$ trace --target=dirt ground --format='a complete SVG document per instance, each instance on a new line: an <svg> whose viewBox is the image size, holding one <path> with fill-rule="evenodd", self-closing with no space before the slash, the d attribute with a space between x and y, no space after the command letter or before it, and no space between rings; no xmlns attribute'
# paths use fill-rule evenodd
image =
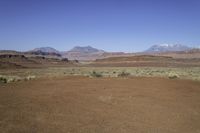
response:
<svg viewBox="0 0 200 133"><path fill-rule="evenodd" d="M48 78L38 79L31 81L24 81L7 84L0 84L0 132L5 133L200 133L200 82L187 80L173 80L161 78L97 78L75 77L62 77L58 78Z"/></svg>

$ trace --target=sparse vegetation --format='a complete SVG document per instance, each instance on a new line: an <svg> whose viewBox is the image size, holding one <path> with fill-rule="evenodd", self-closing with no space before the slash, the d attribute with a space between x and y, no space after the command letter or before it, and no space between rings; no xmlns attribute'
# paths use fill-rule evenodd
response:
<svg viewBox="0 0 200 133"><path fill-rule="evenodd" d="M21 79L17 76L3 76L1 75L0 79L2 83L7 83L19 81Z"/></svg>
<svg viewBox="0 0 200 133"><path fill-rule="evenodd" d="M25 78L27 80L31 80L36 78L36 76L32 75L30 75Z"/></svg>
<svg viewBox="0 0 200 133"><path fill-rule="evenodd" d="M174 79L179 78L179 75L178 74L174 72L170 72L168 77L170 78L168 79Z"/></svg>
<svg viewBox="0 0 200 133"><path fill-rule="evenodd" d="M36 77L34 78L43 77L66 76L72 76L101 77L128 77L132 75L136 77L166 77L171 79L178 78L183 79L187 79L200 80L200 68L198 67L184 68L176 68L146 67L140 67L142 68L136 67L100 67L102 68L94 67L54 67L45 69L23 69L4 71L0 71L0 75L6 76L11 78L9 82L13 82L12 81L14 77L14 81L19 80L24 80L25 77L26 79L29 75L33 75ZM0 79L4 81L0 81L5 83L4 79Z"/></svg>
<svg viewBox="0 0 200 133"><path fill-rule="evenodd" d="M102 74L98 73L95 71L94 70L91 74L92 77L102 77Z"/></svg>
<svg viewBox="0 0 200 133"><path fill-rule="evenodd" d="M24 80L25 81L31 80L36 78L37 77L33 75L29 75L26 77L12 76L10 76L0 75L0 82L3 83L9 83L13 82L22 81Z"/></svg>
<svg viewBox="0 0 200 133"><path fill-rule="evenodd" d="M126 72L122 71L124 72L119 73L118 76L119 77L127 77L131 75L130 73Z"/></svg>
<svg viewBox="0 0 200 133"><path fill-rule="evenodd" d="M7 83L7 79L1 75L0 76L0 83Z"/></svg>

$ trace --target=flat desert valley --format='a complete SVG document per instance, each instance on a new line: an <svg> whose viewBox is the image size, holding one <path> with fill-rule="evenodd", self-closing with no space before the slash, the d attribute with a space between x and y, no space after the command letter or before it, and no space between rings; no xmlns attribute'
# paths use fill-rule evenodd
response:
<svg viewBox="0 0 200 133"><path fill-rule="evenodd" d="M0 90L0 131L4 133L134 133L200 133L200 63L199 58L177 58L166 56L154 55L144 55L112 57L90 61L78 61L72 60L41 57L36 56L32 57L20 55L8 55L2 54L0 63L1 65L0 73L1 77Z"/></svg>

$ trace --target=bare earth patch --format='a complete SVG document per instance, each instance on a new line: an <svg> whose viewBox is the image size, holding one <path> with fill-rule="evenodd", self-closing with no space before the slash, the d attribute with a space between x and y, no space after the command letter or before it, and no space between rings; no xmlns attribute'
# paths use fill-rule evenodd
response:
<svg viewBox="0 0 200 133"><path fill-rule="evenodd" d="M6 133L78 133L148 133L200 133L200 82L187 80L174 80L162 78L97 78L75 77L64 77L62 78L43 78L30 81L23 81L7 84L0 84L0 131Z"/></svg>

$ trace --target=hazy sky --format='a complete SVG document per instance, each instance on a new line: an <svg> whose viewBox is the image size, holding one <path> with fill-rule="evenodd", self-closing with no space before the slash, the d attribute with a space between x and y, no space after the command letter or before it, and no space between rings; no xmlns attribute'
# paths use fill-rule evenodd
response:
<svg viewBox="0 0 200 133"><path fill-rule="evenodd" d="M127 51L125 52L141 51L146 49L150 46L156 44L171 43L169 44L179 43L187 45L197 46L200 45L200 0L0 0L0 49L28 50L37 47L49 46L64 51L69 49L76 45L83 46L89 45L109 51Z"/></svg>

